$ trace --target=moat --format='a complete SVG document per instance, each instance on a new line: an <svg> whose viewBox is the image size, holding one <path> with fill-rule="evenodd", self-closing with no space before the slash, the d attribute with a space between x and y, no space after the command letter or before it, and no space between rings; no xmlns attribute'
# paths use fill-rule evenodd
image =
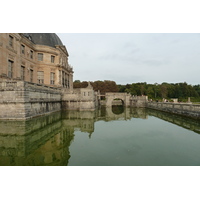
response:
<svg viewBox="0 0 200 200"><path fill-rule="evenodd" d="M35 118L25 121L0 121L0 165L3 166L200 166L200 121L149 109L141 108L124 108L116 105L115 107L106 109L105 107L95 111L73 111L57 112L50 115Z"/></svg>

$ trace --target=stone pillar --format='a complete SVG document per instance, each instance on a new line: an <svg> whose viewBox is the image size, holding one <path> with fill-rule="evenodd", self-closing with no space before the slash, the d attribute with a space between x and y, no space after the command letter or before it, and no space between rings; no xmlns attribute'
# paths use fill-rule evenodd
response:
<svg viewBox="0 0 200 200"><path fill-rule="evenodd" d="M73 73L70 73L69 78L69 85L70 89L73 89Z"/></svg>

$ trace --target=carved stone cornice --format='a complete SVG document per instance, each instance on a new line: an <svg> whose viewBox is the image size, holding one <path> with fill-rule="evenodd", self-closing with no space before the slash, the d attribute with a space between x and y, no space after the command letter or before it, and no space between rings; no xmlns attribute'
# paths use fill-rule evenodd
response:
<svg viewBox="0 0 200 200"><path fill-rule="evenodd" d="M45 45L37 45L37 43L34 47L35 51L38 52L48 53L56 56L59 55L58 50L55 48L50 47Z"/></svg>
<svg viewBox="0 0 200 200"><path fill-rule="evenodd" d="M35 50L35 44L31 41L22 35L21 40L20 42L25 44L26 45L30 48L34 50Z"/></svg>
<svg viewBox="0 0 200 200"><path fill-rule="evenodd" d="M67 50L65 46L63 45L64 46L56 45L56 48L60 50L68 57L69 55Z"/></svg>
<svg viewBox="0 0 200 200"><path fill-rule="evenodd" d="M12 33L12 34L16 39L16 41L18 41L22 38L21 37L19 33Z"/></svg>

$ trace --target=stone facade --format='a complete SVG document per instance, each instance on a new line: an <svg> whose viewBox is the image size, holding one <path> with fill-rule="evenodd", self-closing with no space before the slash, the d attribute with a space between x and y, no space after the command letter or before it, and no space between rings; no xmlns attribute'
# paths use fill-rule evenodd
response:
<svg viewBox="0 0 200 200"><path fill-rule="evenodd" d="M98 105L97 100L97 96L90 84L87 88L81 89L73 89L73 70L68 61L68 52L66 48L62 43L56 34L29 34L7 33L1 33L0 36L0 119L25 119L64 109L73 110L94 110Z"/></svg>
<svg viewBox="0 0 200 200"><path fill-rule="evenodd" d="M73 71L72 67L68 63L68 53L66 47L63 45L55 45L54 47L40 44L35 44L31 39L26 37L25 34L1 33L0 36L0 77L8 80L21 80L34 83L43 84L53 87L64 87L69 89L73 89Z"/></svg>
<svg viewBox="0 0 200 200"><path fill-rule="evenodd" d="M84 88L77 88L73 90L73 93L66 93L65 91L62 100L62 105L63 109L68 110L81 110L79 111L88 110L93 110L98 107L98 93L94 91L92 86L91 86L89 82L88 87Z"/></svg>

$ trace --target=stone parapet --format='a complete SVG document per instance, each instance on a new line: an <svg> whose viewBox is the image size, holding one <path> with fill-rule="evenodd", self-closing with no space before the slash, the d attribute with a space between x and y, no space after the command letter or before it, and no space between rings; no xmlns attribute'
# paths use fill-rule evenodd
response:
<svg viewBox="0 0 200 200"><path fill-rule="evenodd" d="M18 103L31 102L41 102L48 101L46 102L57 101L61 101L61 89L59 88L54 88L42 85L27 82L19 81L3 81L5 82L0 82L0 101L1 103L8 102Z"/></svg>
<svg viewBox="0 0 200 200"><path fill-rule="evenodd" d="M189 104L183 103L172 103L154 102L148 102L147 107L149 108L158 110L167 112L181 115L194 118L196 119L200 119L200 105L196 104L187 103Z"/></svg>

